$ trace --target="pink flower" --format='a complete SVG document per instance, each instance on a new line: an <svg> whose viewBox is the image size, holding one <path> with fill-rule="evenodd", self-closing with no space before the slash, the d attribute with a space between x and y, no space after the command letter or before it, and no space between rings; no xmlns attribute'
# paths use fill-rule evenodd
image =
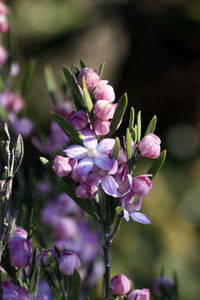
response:
<svg viewBox="0 0 200 300"><path fill-rule="evenodd" d="M20 93L12 93L7 89L1 94L0 95L0 105L2 105L9 113L13 113L16 114L20 112L23 109L24 105L24 100L21 95Z"/></svg>
<svg viewBox="0 0 200 300"><path fill-rule="evenodd" d="M131 292L128 296L128 300L150 300L150 293L149 289L140 289L142 290L137 289L132 291Z"/></svg>
<svg viewBox="0 0 200 300"><path fill-rule="evenodd" d="M151 174L147 174L145 175L141 175L137 177L134 178L132 184L132 189L135 193L141 197L142 197L146 196L152 188L153 186L149 177L153 177L152 176Z"/></svg>
<svg viewBox="0 0 200 300"><path fill-rule="evenodd" d="M41 258L45 266L49 266L48 254L51 254L55 259L56 254L56 251L54 250L48 249L44 249L46 250L43 250L38 254L36 258L36 263L38 267L40 263L40 260Z"/></svg>
<svg viewBox="0 0 200 300"><path fill-rule="evenodd" d="M71 172L72 168L70 164L70 158L68 158L60 156L56 156L55 161L54 159L54 163L52 167L52 168L57 175L62 178L63 177L67 176L70 172Z"/></svg>
<svg viewBox="0 0 200 300"><path fill-rule="evenodd" d="M90 199L95 198L93 197L97 194L98 190L98 187L94 185L85 183L81 183L76 189L76 196L82 198Z"/></svg>
<svg viewBox="0 0 200 300"><path fill-rule="evenodd" d="M129 278L125 275L123 274L119 274L121 275L117 275L112 278L111 281L112 294L116 296L121 296L126 294L130 291L131 287L131 282Z"/></svg>
<svg viewBox="0 0 200 300"><path fill-rule="evenodd" d="M6 33L9 29L9 23L6 15L2 14L0 14L0 33Z"/></svg>
<svg viewBox="0 0 200 300"><path fill-rule="evenodd" d="M79 110L81 111L73 111L68 115L67 119L76 130L81 130L86 128L88 123L88 119L87 114L83 111Z"/></svg>
<svg viewBox="0 0 200 300"><path fill-rule="evenodd" d="M108 81L104 80L101 80L98 85L94 93L94 96L95 100L106 100L110 102L113 102L115 99L115 93L113 87L107 84Z"/></svg>
<svg viewBox="0 0 200 300"><path fill-rule="evenodd" d="M83 68L80 72L77 79L78 84L82 87L82 80L84 75L85 77L85 82L88 90L93 90L98 84L100 80L100 78L95 70L88 68Z"/></svg>
<svg viewBox="0 0 200 300"><path fill-rule="evenodd" d="M1 45L0 46L0 67L2 67L6 61L7 57L8 57L8 53L5 48Z"/></svg>
<svg viewBox="0 0 200 300"><path fill-rule="evenodd" d="M10 11L7 5L6 5L1 2L0 3L0 14L7 15Z"/></svg>
<svg viewBox="0 0 200 300"><path fill-rule="evenodd" d="M95 103L94 108L94 113L98 119L103 120L107 120L112 119L116 109L117 105L109 102L105 100L99 100Z"/></svg>
<svg viewBox="0 0 200 300"><path fill-rule="evenodd" d="M17 62L13 62L11 65L10 74L11 77L13 77L17 76L20 70L19 64Z"/></svg>
<svg viewBox="0 0 200 300"><path fill-rule="evenodd" d="M103 170L108 171L112 168L113 164L111 157L109 157L109 151L113 149L115 143L114 139L107 138L102 140L98 143L96 136L92 130L88 129L85 129L81 132L84 146L78 145L73 145L69 146L65 151L64 149L64 153L70 157L79 160L79 162L77 166L77 172L78 172L80 176L84 175L90 172L95 165Z"/></svg>
<svg viewBox="0 0 200 300"><path fill-rule="evenodd" d="M159 157L160 155L160 151L161 151L160 147L161 141L159 137L154 134L150 134L146 136L138 143L139 152L140 150L141 155L148 158L155 159Z"/></svg>
<svg viewBox="0 0 200 300"><path fill-rule="evenodd" d="M105 120L107 121L96 120L94 124L94 130L95 134L100 136L104 136L110 132L110 121Z"/></svg>
<svg viewBox="0 0 200 300"><path fill-rule="evenodd" d="M67 251L66 251L62 253L59 259L59 269L62 274L70 276L71 275L74 273L75 268L79 269L81 265L80 261L77 255L71 252Z"/></svg>

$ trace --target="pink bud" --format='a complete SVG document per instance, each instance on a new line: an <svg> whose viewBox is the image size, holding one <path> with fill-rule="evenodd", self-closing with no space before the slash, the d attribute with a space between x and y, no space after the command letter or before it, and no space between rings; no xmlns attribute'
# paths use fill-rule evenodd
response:
<svg viewBox="0 0 200 300"><path fill-rule="evenodd" d="M117 105L109 102L105 100L98 100L94 106L94 113L98 119L103 120L107 120L112 119L116 109Z"/></svg>
<svg viewBox="0 0 200 300"><path fill-rule="evenodd" d="M83 68L80 72L77 80L78 84L82 87L82 82L83 76L85 76L85 80L88 90L93 90L98 84L100 80L100 78L95 70L88 68Z"/></svg>
<svg viewBox="0 0 200 300"><path fill-rule="evenodd" d="M0 2L0 14L7 15L8 14L10 10L9 10L8 6L7 6L4 4Z"/></svg>
<svg viewBox="0 0 200 300"><path fill-rule="evenodd" d="M81 130L86 128L88 123L88 119L87 114L83 111L79 110L81 111L74 111L69 114L67 118L67 119L76 130Z"/></svg>
<svg viewBox="0 0 200 300"><path fill-rule="evenodd" d="M16 114L20 112L23 109L24 105L24 101L20 93L12 93L7 89L1 94L0 95L0 104L10 113Z"/></svg>
<svg viewBox="0 0 200 300"><path fill-rule="evenodd" d="M107 81L101 80L98 85L94 93L94 96L95 100L106 100L110 102L113 102L115 99L115 93L113 87L107 84Z"/></svg>
<svg viewBox="0 0 200 300"><path fill-rule="evenodd" d="M14 236L16 236L27 239L28 234L26 230L20 227L17 227L15 231Z"/></svg>
<svg viewBox="0 0 200 300"><path fill-rule="evenodd" d="M6 33L9 29L9 23L6 15L2 14L0 14L0 33Z"/></svg>
<svg viewBox="0 0 200 300"><path fill-rule="evenodd" d="M94 124L94 130L96 135L104 136L110 132L110 121L105 120L107 121L96 120Z"/></svg>
<svg viewBox="0 0 200 300"><path fill-rule="evenodd" d="M58 156L57 155L54 161L54 163L52 167L52 168L57 175L62 178L63 177L67 176L70 172L71 172L72 168L70 164L70 158L66 157Z"/></svg>
<svg viewBox="0 0 200 300"><path fill-rule="evenodd" d="M112 294L117 296L121 296L126 294L130 291L131 287L131 282L127 276L123 274L118 275L114 276L111 280Z"/></svg>
<svg viewBox="0 0 200 300"><path fill-rule="evenodd" d="M62 253L59 259L59 269L62 274L70 276L71 275L74 273L75 268L79 269L81 265L80 261L77 255L71 252L66 251Z"/></svg>
<svg viewBox="0 0 200 300"><path fill-rule="evenodd" d="M147 195L152 188L153 185L152 184L150 179L148 178L152 176L151 174L145 174L147 175L142 175L134 178L133 181L132 186L132 190L138 195L142 197Z"/></svg>
<svg viewBox="0 0 200 300"><path fill-rule="evenodd" d="M8 56L8 53L4 47L0 45L0 66L1 68L4 64Z"/></svg>
<svg viewBox="0 0 200 300"><path fill-rule="evenodd" d="M149 289L142 289L140 290L133 290L128 296L128 300L150 300L150 293Z"/></svg>
<svg viewBox="0 0 200 300"><path fill-rule="evenodd" d="M149 158L154 159L158 158L160 155L160 147L161 141L159 137L154 134L150 133L152 134L150 134L146 136L138 143L138 147L140 152L142 156Z"/></svg>
<svg viewBox="0 0 200 300"><path fill-rule="evenodd" d="M22 238L18 236L14 236L9 242L9 248L10 264L15 267L20 268L25 268L30 262L31 257L33 252L32 245L30 241L24 238Z"/></svg>

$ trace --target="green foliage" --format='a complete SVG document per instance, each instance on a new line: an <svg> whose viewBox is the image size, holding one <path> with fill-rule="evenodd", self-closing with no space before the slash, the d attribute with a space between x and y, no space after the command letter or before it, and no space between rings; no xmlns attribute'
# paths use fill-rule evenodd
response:
<svg viewBox="0 0 200 300"><path fill-rule="evenodd" d="M149 123L148 126L144 135L145 136L149 134L154 132L156 127L157 119L157 118L155 114Z"/></svg>
<svg viewBox="0 0 200 300"><path fill-rule="evenodd" d="M166 158L166 155L167 151L165 150L163 150L160 155L159 158L156 159L153 163L148 172L148 174L152 174L152 179L160 169L164 163Z"/></svg>
<svg viewBox="0 0 200 300"><path fill-rule="evenodd" d="M73 283L71 289L70 288L69 293L68 300L79 300L79 297L81 285L81 279L79 271L76 268L73 275Z"/></svg>
<svg viewBox="0 0 200 300"><path fill-rule="evenodd" d="M24 77L22 81L21 87L21 91L24 98L24 99L28 100L30 94L30 90L33 79L34 73L35 73L36 65L36 60L32 58L29 62L25 72Z"/></svg>
<svg viewBox="0 0 200 300"><path fill-rule="evenodd" d="M84 97L84 101L86 106L89 113L89 114L91 113L93 108L93 104L89 93L87 89L87 87L85 81L85 77L83 76L82 82Z"/></svg>
<svg viewBox="0 0 200 300"><path fill-rule="evenodd" d="M139 142L141 138L141 111L139 111L137 115L137 141Z"/></svg>
<svg viewBox="0 0 200 300"><path fill-rule="evenodd" d="M131 133L134 125L135 112L133 107L131 107L129 121L129 129Z"/></svg>
<svg viewBox="0 0 200 300"><path fill-rule="evenodd" d="M46 65L44 70L45 76L46 85L49 93L54 104L56 104L57 100L56 102L56 84L53 73L52 67L50 65Z"/></svg>
<svg viewBox="0 0 200 300"><path fill-rule="evenodd" d="M117 160L119 155L120 147L120 141L118 137L116 137L115 140L115 144L112 155L114 159L115 158Z"/></svg>

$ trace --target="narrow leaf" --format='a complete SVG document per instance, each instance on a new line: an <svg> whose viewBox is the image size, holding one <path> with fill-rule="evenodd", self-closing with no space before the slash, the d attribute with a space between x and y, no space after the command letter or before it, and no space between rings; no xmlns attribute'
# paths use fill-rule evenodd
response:
<svg viewBox="0 0 200 300"><path fill-rule="evenodd" d="M63 66L63 71L69 86L72 96L73 100L75 105L78 110L85 110L84 105L83 99L78 86L72 73L70 69L65 66Z"/></svg>
<svg viewBox="0 0 200 300"><path fill-rule="evenodd" d="M132 139L136 144L137 140L137 125L135 125L135 126L132 130L131 136L132 134Z"/></svg>
<svg viewBox="0 0 200 300"><path fill-rule="evenodd" d="M76 269L75 269L73 277L73 286L72 291L68 298L68 300L79 300L80 296L79 298L80 293L81 283L81 278L78 270Z"/></svg>
<svg viewBox="0 0 200 300"><path fill-rule="evenodd" d="M137 115L137 141L139 142L141 138L141 111L139 111Z"/></svg>
<svg viewBox="0 0 200 300"><path fill-rule="evenodd" d="M27 67L25 73L22 83L21 89L23 97L27 100L28 100L28 96L30 95L30 91L31 85L33 81L33 77L35 72L36 64L36 60L32 58L29 62Z"/></svg>
<svg viewBox="0 0 200 300"><path fill-rule="evenodd" d="M83 60L81 58L80 60L80 64L81 68L86 68L87 67Z"/></svg>
<svg viewBox="0 0 200 300"><path fill-rule="evenodd" d="M132 131L134 124L135 112L133 107L131 107L129 121L129 127L130 133Z"/></svg>
<svg viewBox="0 0 200 300"><path fill-rule="evenodd" d="M110 131L108 135L106 136L112 136L114 132L115 132L119 125L124 115L128 102L127 94L125 93L120 99L118 103L117 108L116 110L110 126Z"/></svg>
<svg viewBox="0 0 200 300"><path fill-rule="evenodd" d="M99 76L100 78L102 74L104 69L105 63L104 61L103 63L101 63L99 71Z"/></svg>
<svg viewBox="0 0 200 300"><path fill-rule="evenodd" d="M160 169L164 163L166 156L166 152L168 151L164 150L161 153L161 154L153 163L151 167L148 172L148 174L152 174L152 179Z"/></svg>
<svg viewBox="0 0 200 300"><path fill-rule="evenodd" d="M133 153L132 146L132 141L131 134L129 128L127 128L126 133L126 144L127 156L128 162L132 157Z"/></svg>
<svg viewBox="0 0 200 300"><path fill-rule="evenodd" d="M89 93L87 89L87 87L85 82L85 78L83 75L82 83L84 95L84 99L88 112L91 113L93 108L93 104Z"/></svg>
<svg viewBox="0 0 200 300"><path fill-rule="evenodd" d="M96 213L93 210L89 204L87 199L83 199L79 198L75 195L74 189L71 184L63 180L63 188L66 193L67 194L80 206L83 210L92 216L99 221L100 220Z"/></svg>
<svg viewBox="0 0 200 300"><path fill-rule="evenodd" d="M157 119L157 118L155 114L149 123L148 126L144 135L145 136L149 134L154 132L156 127Z"/></svg>
<svg viewBox="0 0 200 300"><path fill-rule="evenodd" d="M118 137L116 137L115 140L115 144L112 155L114 159L115 158L117 160L119 155L120 147L120 141Z"/></svg>
<svg viewBox="0 0 200 300"><path fill-rule="evenodd" d="M70 137L74 144L82 144L81 134L63 117L60 115L54 112L50 112L53 118L64 132L66 134Z"/></svg>
<svg viewBox="0 0 200 300"><path fill-rule="evenodd" d="M46 65L44 71L45 75L45 79L48 91L51 97L54 104L56 104L56 97L55 92L56 94L56 84L53 73L52 67L50 65Z"/></svg>
<svg viewBox="0 0 200 300"><path fill-rule="evenodd" d="M17 141L15 149L14 162L14 168L13 177L18 170L22 162L23 157L24 153L24 147L23 140L21 136L22 135L18 135Z"/></svg>
<svg viewBox="0 0 200 300"><path fill-rule="evenodd" d="M80 72L80 68L76 65L74 65L74 71L75 75L78 75Z"/></svg>

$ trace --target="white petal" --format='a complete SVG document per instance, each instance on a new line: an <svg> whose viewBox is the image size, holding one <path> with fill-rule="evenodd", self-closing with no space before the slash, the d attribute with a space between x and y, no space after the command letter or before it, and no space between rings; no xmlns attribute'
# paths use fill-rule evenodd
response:
<svg viewBox="0 0 200 300"><path fill-rule="evenodd" d="M93 167L94 165L93 159L87 157L83 159L79 162L79 163L76 169L78 174L80 175L78 176L82 176L89 173Z"/></svg>
<svg viewBox="0 0 200 300"><path fill-rule="evenodd" d="M82 129L81 133L84 146L88 149L89 148L96 149L97 145L97 138L95 134L91 129L87 128L83 130Z"/></svg>
<svg viewBox="0 0 200 300"><path fill-rule="evenodd" d="M72 145L70 146L63 151L66 155L72 158L79 159L85 158L86 157L88 152L86 148L80 145Z"/></svg>
<svg viewBox="0 0 200 300"><path fill-rule="evenodd" d="M115 139L110 138L106 138L102 140L101 140L98 145L97 148L98 151L102 153L105 153L113 149L115 144Z"/></svg>
<svg viewBox="0 0 200 300"><path fill-rule="evenodd" d="M105 171L109 171L112 168L113 164L113 160L107 155L103 154L99 154L98 156L94 158L94 161L95 165L99 167L100 168Z"/></svg>
<svg viewBox="0 0 200 300"><path fill-rule="evenodd" d="M111 175L107 175L102 178L101 183L102 188L105 192L105 193L114 197L118 197L117 188L117 184L114 179Z"/></svg>
<svg viewBox="0 0 200 300"><path fill-rule="evenodd" d="M145 224L150 224L151 222L149 218L145 215L142 213L139 212L135 212L130 215L133 220L140 223Z"/></svg>

